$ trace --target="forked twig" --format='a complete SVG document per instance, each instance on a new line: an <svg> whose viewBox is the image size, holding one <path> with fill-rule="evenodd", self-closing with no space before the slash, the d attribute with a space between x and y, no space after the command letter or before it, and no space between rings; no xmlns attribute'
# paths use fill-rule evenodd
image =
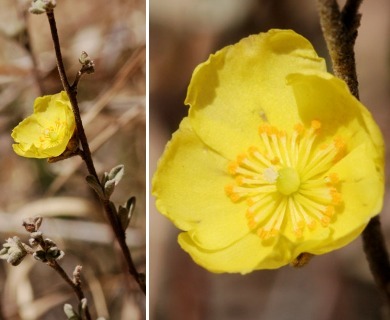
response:
<svg viewBox="0 0 390 320"><path fill-rule="evenodd" d="M70 100L75 118L77 131L81 145L83 154L83 159L86 164L89 174L99 181L91 154L89 145L82 122L78 105L76 88L72 87L69 82L65 71L56 24L55 18L53 9L46 12L48 18L56 57L59 74L64 88ZM146 285L143 276L136 269L129 249L127 246L125 239L125 233L116 214L113 210L108 199L99 197L106 214L126 261L130 275L135 279L142 291L146 294Z"/></svg>
<svg viewBox="0 0 390 320"><path fill-rule="evenodd" d="M352 94L359 99L358 81L357 79L354 47L361 16L358 11L363 0L348 0L341 11L336 0L318 0L320 19L323 32L330 54L332 61L335 75L346 82ZM390 307L390 265L388 252L386 246L384 237L381 229L379 216L375 216L369 222L362 235L364 250L372 273L377 284Z"/></svg>

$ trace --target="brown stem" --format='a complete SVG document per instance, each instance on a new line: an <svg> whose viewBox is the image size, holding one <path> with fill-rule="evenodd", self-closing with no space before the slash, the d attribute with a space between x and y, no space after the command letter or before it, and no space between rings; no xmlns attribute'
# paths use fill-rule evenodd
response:
<svg viewBox="0 0 390 320"><path fill-rule="evenodd" d="M378 286L381 290L384 297L387 301L390 307L390 266L389 257L386 246L384 237L382 233L380 220L378 215L377 217L372 218L364 231L362 236L363 240L363 244L364 250L366 254L370 269Z"/></svg>
<svg viewBox="0 0 390 320"><path fill-rule="evenodd" d="M53 43L56 56L58 69L61 81L65 90L67 93L71 103L76 122L76 127L83 152L83 156L82 158L86 164L89 174L94 176L98 182L100 181L96 172L89 146L82 122L78 105L76 88L70 85L66 74L63 62L54 13L53 11L48 11L47 14L48 19L52 36ZM146 294L146 286L142 275L137 272L128 247L126 243L126 236L124 231L121 226L117 216L109 204L108 200L100 198L100 200L104 208L107 217L113 230L127 264L129 273L137 282L141 290Z"/></svg>
<svg viewBox="0 0 390 320"><path fill-rule="evenodd" d="M63 269L58 263L55 259L50 259L45 262L46 264L55 270L72 289L75 293L79 301L80 307L82 303L82 301L85 297L85 296L81 288L81 284L79 280L76 284L76 282L72 281ZM49 247L43 238L42 234L40 236L33 238L46 253L49 248ZM89 309L87 304L85 307L85 315L87 319L87 320L91 320ZM38 225L34 231L38 231L39 227Z"/></svg>
<svg viewBox="0 0 390 320"><path fill-rule="evenodd" d="M342 10L340 10L336 0L318 0L320 19L323 32L333 64L333 68L335 75L344 80L347 84L352 94L357 98L359 98L358 84L354 51L354 47L361 16L358 11L363 0L348 0ZM362 235L364 250L372 273L377 285L381 291L389 306L390 306L390 266L389 257L384 238L380 225L380 218L377 216L370 220Z"/></svg>
<svg viewBox="0 0 390 320"><path fill-rule="evenodd" d="M336 0L318 0L320 18L322 29L332 61L334 74L345 81L350 89L352 94L357 98L359 98L354 49L354 46L357 35L357 29L360 24L360 15L357 13L358 5L362 0L348 1L342 12L341 13Z"/></svg>
<svg viewBox="0 0 390 320"><path fill-rule="evenodd" d="M81 71L78 71L76 75L75 79L72 85L71 86L72 90L77 90L77 87L80 80L83 74Z"/></svg>
<svg viewBox="0 0 390 320"><path fill-rule="evenodd" d="M83 126L77 100L75 93L72 89L67 78L61 52L60 44L55 20L54 11L48 11L47 15L49 22L57 63L59 73L62 84L68 96L72 106L73 112L75 117L76 127L82 148L85 156L84 160L87 166L89 173L94 176L98 179L98 177L93 163L92 158L87 139Z"/></svg>
<svg viewBox="0 0 390 320"><path fill-rule="evenodd" d="M146 294L146 285L144 280L141 274L139 274L135 267L131 254L129 250L125 241L118 241L127 263L129 273L134 277L144 294ZM115 233L117 239L125 239L125 233L119 221L116 217L118 216L113 211L110 205L109 200L101 200L103 204L107 217L109 220L111 225L114 226L113 229Z"/></svg>
<svg viewBox="0 0 390 320"><path fill-rule="evenodd" d="M48 265L53 268L74 291L79 301L79 302L81 306L82 301L85 297L83 292L81 289L80 285L76 285L69 277L60 265L54 260L52 260L47 262ZM87 320L91 320L92 319L89 311L88 305L86 305L85 310L85 315L87 319Z"/></svg>

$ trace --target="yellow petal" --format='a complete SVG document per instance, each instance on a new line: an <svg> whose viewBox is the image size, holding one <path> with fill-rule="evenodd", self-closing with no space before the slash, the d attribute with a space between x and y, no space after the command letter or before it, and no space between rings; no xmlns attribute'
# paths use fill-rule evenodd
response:
<svg viewBox="0 0 390 320"><path fill-rule="evenodd" d="M356 238L364 228L372 217L378 214L382 207L384 190L383 176L376 169L375 163L370 158L365 145L361 145L333 167L331 170L339 175L341 183L341 191L343 200L343 204L340 212L336 214L335 221L331 223L330 227L332 231L330 239L320 247L314 250L308 251L316 254L323 253L342 247Z"/></svg>
<svg viewBox="0 0 390 320"><path fill-rule="evenodd" d="M383 141L382 136L370 113L356 98L352 96L344 82L337 78L327 73L317 73L315 74L292 74L287 77L289 83L293 89L297 104L300 118L303 123L309 123L314 119L319 120L322 124L321 130L322 134L332 136L338 134L343 137L350 150L365 141L370 140L375 144L376 148L374 148L375 153L374 157L383 158Z"/></svg>
<svg viewBox="0 0 390 320"><path fill-rule="evenodd" d="M248 223L245 217L245 209L239 210L239 206L235 206L231 203L229 207L226 203L226 207L221 208L216 207L213 211L205 209L209 214L202 219L194 228L188 231L188 234L196 245L206 250L212 250L223 249L235 242L240 241L243 237L248 235L251 231L248 227Z"/></svg>
<svg viewBox="0 0 390 320"><path fill-rule="evenodd" d="M222 218L231 216L238 217L240 214L238 210L242 210L242 218L245 213L245 204L233 206L231 200L225 195L224 186L232 180L226 171L227 161L202 143L190 127L189 121L186 117L182 122L179 129L173 136L166 148L163 156L160 160L152 182L152 194L157 198L156 205L160 212L167 216L182 230L188 230L196 228L199 223L208 218L215 219L212 215ZM202 223L200 228L208 228ZM204 239L198 233L199 239ZM235 238L240 237L232 233Z"/></svg>
<svg viewBox="0 0 390 320"><path fill-rule="evenodd" d="M223 272L236 273L240 273L244 274L259 269L273 269L288 264L293 258L289 250L283 250L284 246L280 245L280 250L274 250L275 243L271 242L267 245L264 245L258 236L253 234L249 234L239 241L224 249L220 250L206 250L197 246L192 240L187 233L181 233L178 239L179 243L183 250L190 254L193 259L196 263L212 272L219 273Z"/></svg>
<svg viewBox="0 0 390 320"><path fill-rule="evenodd" d="M38 97L35 99L34 104L34 113L43 112L45 112L48 106L50 101L51 101L52 97L51 95L45 95L47 96Z"/></svg>
<svg viewBox="0 0 390 320"><path fill-rule="evenodd" d="M307 70L325 71L324 61L318 57L311 45L306 39L290 30L272 30L267 33L249 37L232 46L227 47L210 56L209 60L197 67L194 72L188 90L186 101L191 107L189 112L192 126L202 140L226 158L233 159L238 153L244 151L239 148L243 143L251 145L256 143L258 138L257 133L258 126L265 118L274 125L291 127L299 121L293 93L286 83L286 76L291 73Z"/></svg>

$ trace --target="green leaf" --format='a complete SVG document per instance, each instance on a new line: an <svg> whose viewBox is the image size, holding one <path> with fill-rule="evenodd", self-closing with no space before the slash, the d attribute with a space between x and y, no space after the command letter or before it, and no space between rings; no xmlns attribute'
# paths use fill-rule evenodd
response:
<svg viewBox="0 0 390 320"><path fill-rule="evenodd" d="M65 314L66 314L68 320L81 320L81 319L78 314L74 311L72 306L69 304L65 304L63 309Z"/></svg>
<svg viewBox="0 0 390 320"><path fill-rule="evenodd" d="M122 178L124 174L124 165L121 164L113 168L110 172L108 176L108 180L113 180L115 181L115 185L117 185Z"/></svg>
<svg viewBox="0 0 390 320"><path fill-rule="evenodd" d="M116 185L115 180L109 180L105 183L104 188L104 193L107 199L109 199L114 191Z"/></svg>
<svg viewBox="0 0 390 320"><path fill-rule="evenodd" d="M118 214L121 225L123 230L125 231L130 223L135 207L136 201L136 197L132 197L126 202L125 206L120 205L118 209Z"/></svg>
<svg viewBox="0 0 390 320"><path fill-rule="evenodd" d="M105 171L101 179L101 185L105 185L105 184L108 180L108 173L106 172Z"/></svg>

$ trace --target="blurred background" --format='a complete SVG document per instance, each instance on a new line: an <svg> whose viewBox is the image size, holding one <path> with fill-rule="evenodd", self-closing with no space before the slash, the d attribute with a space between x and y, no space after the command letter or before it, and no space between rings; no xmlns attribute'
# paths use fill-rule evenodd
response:
<svg viewBox="0 0 390 320"><path fill-rule="evenodd" d="M271 271L259 271L248 275L212 274L197 266L185 252L181 251L176 240L179 231L165 218L155 211L153 197L150 201L150 319L157 320L216 320L290 319L312 320L348 319L359 320L381 319L381 301L366 262L360 238L341 250L326 255L315 257L308 265L301 269L287 267ZM310 40L320 56L327 57L327 52L320 28L315 1L309 0L295 1L291 0L168 0L164 1L150 0L150 177L155 170L157 161L171 135L178 127L179 122L187 113L188 108L184 106L184 101L193 68L208 58L209 54L248 35L266 31L272 28L288 28L296 31ZM390 114L389 77L390 2L386 0L364 1L361 7L362 18L356 45L356 56L361 100L369 108L382 130L386 141L390 139L388 124ZM389 196L387 192L382 218L382 222L386 238L390 240Z"/></svg>
<svg viewBox="0 0 390 320"><path fill-rule="evenodd" d="M76 157L50 165L44 160L28 159L17 156L12 149L11 131L23 118L32 113L33 101L38 95L58 93L62 89L57 69L46 15L32 15L25 12L31 1L25 0L0 0L0 241L2 245L8 237L18 235L24 242L29 238L22 225L23 218L38 215L45 217L40 230L66 252L60 263L71 277L74 268L78 263L83 266L83 280L93 319L102 316L112 319L145 319L145 298L134 281L130 280L124 267L122 255L117 246L95 194L84 181L87 172L84 164ZM127 233L127 239L138 271L145 272L146 247L146 196L145 192L146 154L145 135L146 131L145 112L146 75L145 58L146 7L144 0L100 0L88 1L69 0L57 2L55 13L68 78L72 81L80 67L78 60L82 51L86 51L95 63L95 74L83 76L78 87L78 98L97 171L99 175L119 164L125 164L125 176L116 189L112 199L117 205L125 203L130 196L135 196L137 201L135 212ZM28 256L18 267L12 267L0 259L0 319L66 319L61 307L67 302L76 307L77 303L73 293L54 271Z"/></svg>

